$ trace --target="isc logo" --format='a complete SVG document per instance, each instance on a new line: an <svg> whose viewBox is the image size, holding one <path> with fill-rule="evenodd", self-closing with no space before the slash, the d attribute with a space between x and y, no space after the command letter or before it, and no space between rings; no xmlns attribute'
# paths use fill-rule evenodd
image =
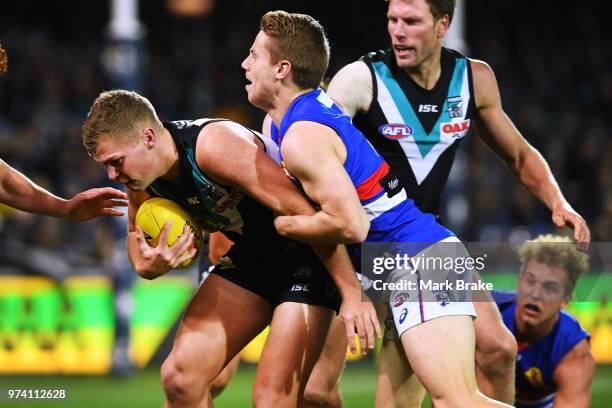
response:
<svg viewBox="0 0 612 408"><path fill-rule="evenodd" d="M438 111L438 107L437 105L425 104L420 104L418 110L419 112L430 113L428 112L437 113Z"/></svg>
<svg viewBox="0 0 612 408"><path fill-rule="evenodd" d="M395 123L391 123L389 124L383 125L379 128L379 132L384 136L389 139L394 140L405 138L411 136L413 133L413 128L405 124Z"/></svg>
<svg viewBox="0 0 612 408"><path fill-rule="evenodd" d="M311 284L294 284L291 289L291 291L302 291L306 292L310 291L310 288Z"/></svg>
<svg viewBox="0 0 612 408"><path fill-rule="evenodd" d="M190 205L195 205L200 204L199 198L196 196L192 197L188 197L187 200Z"/></svg>

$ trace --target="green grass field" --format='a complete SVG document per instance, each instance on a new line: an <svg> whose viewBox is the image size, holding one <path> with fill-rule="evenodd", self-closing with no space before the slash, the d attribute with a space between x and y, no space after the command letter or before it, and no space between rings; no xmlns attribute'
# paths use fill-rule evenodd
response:
<svg viewBox="0 0 612 408"><path fill-rule="evenodd" d="M163 395L159 382L159 373L157 368L149 368L130 378L124 379L116 379L111 377L59 376L0 376L0 407L15 407L19 408L32 407L121 408L157 407L161 406ZM370 362L350 364L347 368L342 381L342 390L346 408L373 408L375 384L374 379L374 367ZM216 407L242 408L251 406L250 397L255 370L254 366L242 366L226 391L216 401ZM593 386L593 408L612 407L612 366L598 366ZM10 401L7 396L8 390L16 388L33 389L65 389L68 394L68 400L55 402L35 401Z"/></svg>

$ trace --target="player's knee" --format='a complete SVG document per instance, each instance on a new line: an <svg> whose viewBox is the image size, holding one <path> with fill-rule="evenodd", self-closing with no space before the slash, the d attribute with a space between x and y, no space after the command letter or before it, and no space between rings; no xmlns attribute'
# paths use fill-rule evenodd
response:
<svg viewBox="0 0 612 408"><path fill-rule="evenodd" d="M277 390L272 389L265 387L255 387L253 391L253 408L270 408L286 406L296 405L296 401L292 404L288 404L285 402L286 396L283 398L282 394Z"/></svg>
<svg viewBox="0 0 612 408"><path fill-rule="evenodd" d="M516 340L509 331L505 330L496 333L496 335L488 337L486 340L477 345L476 359L479 367L482 371L490 375L502 376L509 372L514 367L517 354L517 347Z"/></svg>
<svg viewBox="0 0 612 408"><path fill-rule="evenodd" d="M171 353L161 367L161 381L164 392L169 401L194 401L199 399L204 392L201 388L206 386L205 381L198 381L196 374L190 371L187 365L182 363L181 360Z"/></svg>
<svg viewBox="0 0 612 408"><path fill-rule="evenodd" d="M431 396L432 401L433 405L437 408L460 408L480 406L485 398L474 390L471 392L459 392L449 393L448 395L440 396Z"/></svg>
<svg viewBox="0 0 612 408"><path fill-rule="evenodd" d="M210 391L213 398L215 398L221 394L225 389L229 383L230 379L231 379L231 375L222 372L213 382L210 387Z"/></svg>
<svg viewBox="0 0 612 408"><path fill-rule="evenodd" d="M331 384L326 381L321 381L311 376L305 388L304 395L304 399L310 402L321 405L326 404L332 399L332 394L335 390L335 384Z"/></svg>
<svg viewBox="0 0 612 408"><path fill-rule="evenodd" d="M188 375L176 362L171 354L163 363L161 369L161 380L164 391L169 401L181 400L185 398L188 392L188 388L186 379Z"/></svg>
<svg viewBox="0 0 612 408"><path fill-rule="evenodd" d="M289 389L284 388L289 384L284 384L281 382L270 383L258 382L256 381L253 391L253 396L252 396L254 408L265 408L286 407L297 406L297 400L295 397L291 397L291 393Z"/></svg>

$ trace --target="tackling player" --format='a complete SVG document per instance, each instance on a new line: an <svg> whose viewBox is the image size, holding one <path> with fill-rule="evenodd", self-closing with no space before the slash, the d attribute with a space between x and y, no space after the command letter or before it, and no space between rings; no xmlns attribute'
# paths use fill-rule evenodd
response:
<svg viewBox="0 0 612 408"><path fill-rule="evenodd" d="M442 242L455 243L453 249L457 256L468 256L451 232L437 224L433 216L421 213L406 196L406 192L387 164L326 94L318 87L329 62L329 47L322 26L310 16L274 11L263 15L259 33L242 65L249 83L246 87L249 102L267 112L269 120L264 123L264 129L280 146L283 162L289 176L297 179L310 199L321 209L314 215L276 217L275 224L282 235L305 241L324 239L328 242L341 241L342 235L324 236L320 231L330 225L349 225L359 220L355 207L362 205L370 220L370 230L366 242L422 243L422 247L410 254L423 253L427 256L440 252L452 245L433 245ZM437 406L506 406L483 396L477 391L474 367L474 345L473 308L471 303L454 299L450 302L423 302L414 298L400 300L402 293L393 293L393 314L405 354ZM348 338L352 328L346 328Z"/></svg>

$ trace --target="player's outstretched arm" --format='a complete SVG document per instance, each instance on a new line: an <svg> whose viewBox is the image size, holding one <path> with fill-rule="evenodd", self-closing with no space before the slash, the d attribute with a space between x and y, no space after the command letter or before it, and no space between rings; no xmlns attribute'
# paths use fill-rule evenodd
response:
<svg viewBox="0 0 612 408"><path fill-rule="evenodd" d="M185 227L182 233L171 247L167 244L171 223L167 222L163 227L156 247L149 246L145 239L144 233L141 228L135 224L136 213L141 204L150 197L148 193L144 192L129 192L128 195L129 202L128 207L128 236L127 243L128 257L137 273L142 277L149 280L154 279L166 273L171 269L175 268L185 261L194 257L197 251L192 245L194 237L188 226Z"/></svg>
<svg viewBox="0 0 612 408"><path fill-rule="evenodd" d="M328 85L326 92L346 114L352 118L359 112L367 112L371 105L373 93L373 82L371 73L367 65L362 61L357 61L345 66L337 72Z"/></svg>
<svg viewBox="0 0 612 408"><path fill-rule="evenodd" d="M574 238L582 250L586 250L591 238L589 229L584 219L572 208L563 195L547 163L540 153L526 141L503 110L498 86L492 69L485 62L471 60L477 115L476 122L478 133L485 142L498 156L504 160L522 184L551 210L553 223L560 228L568 226L574 229Z"/></svg>
<svg viewBox="0 0 612 408"><path fill-rule="evenodd" d="M200 135L197 146L196 159L201 170L220 183L231 185L245 192L279 215L312 215L316 212L311 204L288 179L280 166L271 159L255 141L252 133L240 125L230 122L216 122L205 127ZM348 340L354 345L354 333L357 332L361 337L362 344L368 344L368 348L373 349L375 342L375 336L381 336L380 326L371 302L363 302L361 289L345 247L341 245L325 245L320 243L310 245L329 271L341 294L343 301L340 315L347 325L347 332L353 333ZM323 231L323 235L328 236L329 232Z"/></svg>
<svg viewBox="0 0 612 408"><path fill-rule="evenodd" d="M103 215L121 216L124 212L112 207L125 205L126 194L118 190L108 187L91 189L80 193L68 200L58 197L36 184L24 175L0 159L0 201L19 210L66 219L73 221L85 221Z"/></svg>
<svg viewBox="0 0 612 408"><path fill-rule="evenodd" d="M556 408L586 408L591 406L591 391L590 389L594 375L595 367L595 361L587 340L581 340L561 361L554 372L554 379L557 384L557 390L553 405Z"/></svg>

